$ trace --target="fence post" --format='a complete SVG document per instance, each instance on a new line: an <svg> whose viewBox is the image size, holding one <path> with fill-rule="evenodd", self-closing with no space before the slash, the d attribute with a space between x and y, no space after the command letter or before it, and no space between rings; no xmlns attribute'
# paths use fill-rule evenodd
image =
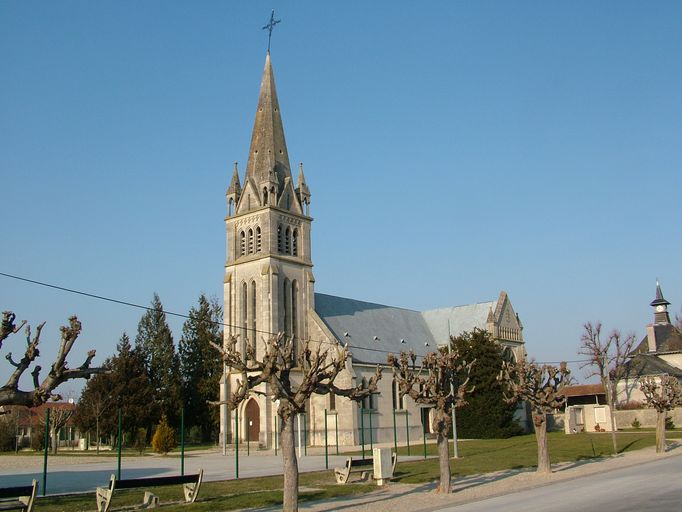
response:
<svg viewBox="0 0 682 512"><path fill-rule="evenodd" d="M235 408L235 424L234 433L235 455L235 478L238 479L239 477L239 458L238 453L239 433L238 408Z"/></svg>
<svg viewBox="0 0 682 512"><path fill-rule="evenodd" d="M325 440L325 468L329 470L328 459L328 446L327 415L327 409L325 409L324 412L324 418Z"/></svg>
<svg viewBox="0 0 682 512"><path fill-rule="evenodd" d="M181 476L184 476L184 466L185 446L185 436L184 413L184 404L181 410Z"/></svg>
<svg viewBox="0 0 682 512"><path fill-rule="evenodd" d="M338 409L335 416L335 432L336 452L337 457L339 454L339 450L338 431Z"/></svg>
<svg viewBox="0 0 682 512"><path fill-rule="evenodd" d="M117 459L118 457L117 466L117 479L120 480L121 478L121 452L123 439L122 438L122 411L120 407L118 410L118 450Z"/></svg>
<svg viewBox="0 0 682 512"><path fill-rule="evenodd" d="M303 414L303 423L304 427L303 431L304 441L303 445L304 443L303 449L304 447L304 455L307 456L307 443L308 439L307 432L307 416L304 412Z"/></svg>
<svg viewBox="0 0 682 512"><path fill-rule="evenodd" d="M397 436L396 417L396 411L397 410L393 409L393 423L394 443L394 450L397 455Z"/></svg>
<svg viewBox="0 0 682 512"><path fill-rule="evenodd" d="M361 435L362 455L363 460L365 457L365 449L364 428L364 408L360 406L361 424Z"/></svg>
<svg viewBox="0 0 682 512"><path fill-rule="evenodd" d="M409 431L409 425L408 412L406 408L405 410L405 414L406 432L407 448L407 452L408 456L410 456L410 452Z"/></svg>
<svg viewBox="0 0 682 512"><path fill-rule="evenodd" d="M50 409L46 404L45 434L44 437L44 453L43 476L43 496L47 495L46 494L47 465L48 459L49 435L50 425Z"/></svg>
<svg viewBox="0 0 682 512"><path fill-rule="evenodd" d="M370 437L370 450L373 455L373 427L372 416L373 410L370 408L368 411L369 415L369 419Z"/></svg>

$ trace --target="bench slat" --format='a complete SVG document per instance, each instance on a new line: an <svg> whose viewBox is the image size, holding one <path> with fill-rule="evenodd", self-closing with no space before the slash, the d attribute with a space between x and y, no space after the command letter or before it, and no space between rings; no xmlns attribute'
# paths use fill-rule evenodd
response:
<svg viewBox="0 0 682 512"><path fill-rule="evenodd" d="M116 489L130 489L144 487L151 487L192 483L196 482L199 478L199 474L192 474L194 475L159 477L152 477L133 479L116 480L115 485Z"/></svg>
<svg viewBox="0 0 682 512"><path fill-rule="evenodd" d="M18 486L16 487L12 487L0 488L0 498L15 498L19 496L30 496L33 491L33 486Z"/></svg>

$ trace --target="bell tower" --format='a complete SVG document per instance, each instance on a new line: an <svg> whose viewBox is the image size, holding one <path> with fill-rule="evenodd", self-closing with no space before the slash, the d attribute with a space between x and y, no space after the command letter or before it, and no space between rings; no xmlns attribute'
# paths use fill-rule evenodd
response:
<svg viewBox="0 0 682 512"><path fill-rule="evenodd" d="M224 298L225 334L239 335L239 348L244 354L248 344L259 353L262 348L261 338L268 337L270 333L284 332L299 341L308 337L307 310L314 308L314 298L310 235L312 219L309 215L310 192L300 166L298 185L293 181L276 89L271 57L268 51L265 61L245 175L242 183L236 165L226 195L228 210L226 220L227 255L224 280Z"/></svg>
<svg viewBox="0 0 682 512"><path fill-rule="evenodd" d="M664 298L662 293L659 281L657 279L656 284L656 295L654 300L649 304L655 309L654 318L654 324L670 324L670 318L667 306L671 304Z"/></svg>

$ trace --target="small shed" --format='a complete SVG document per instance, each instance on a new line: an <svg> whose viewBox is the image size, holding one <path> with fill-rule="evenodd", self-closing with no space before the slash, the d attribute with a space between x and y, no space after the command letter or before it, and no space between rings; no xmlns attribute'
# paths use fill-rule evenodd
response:
<svg viewBox="0 0 682 512"><path fill-rule="evenodd" d="M569 434L583 432L610 432L614 428L611 422L610 408L607 404L605 389L601 384L586 384L564 387L563 393L566 398L564 423L565 433Z"/></svg>

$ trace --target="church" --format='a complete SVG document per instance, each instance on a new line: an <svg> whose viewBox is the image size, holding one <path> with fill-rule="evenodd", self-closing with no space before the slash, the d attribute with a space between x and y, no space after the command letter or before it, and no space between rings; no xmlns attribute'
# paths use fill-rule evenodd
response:
<svg viewBox="0 0 682 512"><path fill-rule="evenodd" d="M295 182L289 159L271 59L267 51L248 157L243 182L236 164L226 193L227 207L226 226L227 254L224 278L224 307L225 341L231 335L239 335L239 348L243 352L248 344L260 352L261 338L271 333L284 332L298 343L306 342L349 345L352 356L336 382L340 386L354 386L367 383L378 365L386 365L388 354L411 350L420 356L448 343L450 336L477 328L487 330L503 346L507 359L514 360L525 358L523 327L506 292L487 302L423 311L419 311L316 293L311 243L312 218L310 214L311 195L301 163ZM328 425L330 444L349 445L374 442L405 441L407 437L417 440L430 431L429 410L414 404L408 396L400 399L389 369L379 383L379 392L359 405L345 398L328 395L313 395L299 428L306 430L305 442L312 446L324 444L324 424ZM257 440L263 448L273 448L276 434L276 405L265 395L254 395L242 404L238 410L239 442ZM221 443L233 443L234 413L223 404L221 411ZM221 402L229 395L238 377L226 369L221 384Z"/></svg>

